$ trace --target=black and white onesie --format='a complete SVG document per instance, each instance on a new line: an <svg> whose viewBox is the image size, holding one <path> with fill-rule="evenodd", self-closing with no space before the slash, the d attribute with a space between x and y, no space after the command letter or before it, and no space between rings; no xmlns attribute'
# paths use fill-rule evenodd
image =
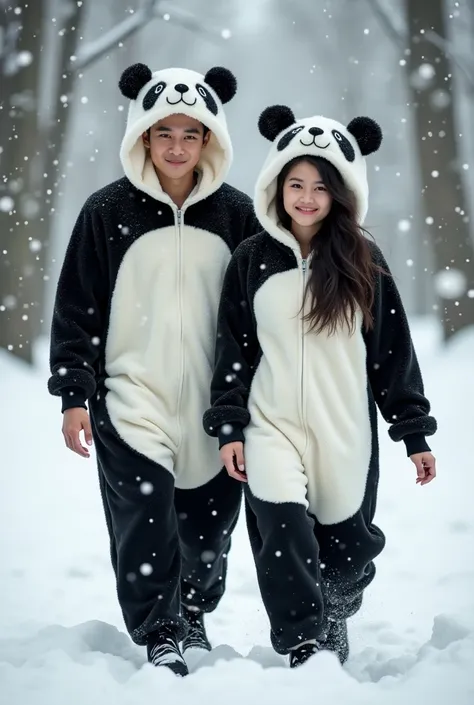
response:
<svg viewBox="0 0 474 705"><path fill-rule="evenodd" d="M313 154L332 162L356 196L360 222L367 210L367 188L364 140L370 137L371 121L356 118L348 127L319 116L297 121L290 120L283 130L274 129L275 139L256 186L255 201L256 214L265 230L242 243L233 255L225 277L219 313L215 369L211 390L211 407L204 416L204 427L211 436L218 436L220 445L234 441L244 441L245 465L248 478L247 519L261 593L270 619L272 643L281 654L305 640L322 638L329 620L346 619L360 607L363 589L372 581L375 571L373 560L382 550L386 539L374 522L379 471L377 431L377 405L389 426L391 439L405 441L408 454L429 450L425 438L437 429L427 400L401 299L380 248L371 244L373 259L388 273L378 275L373 313L375 328L365 331L360 313L355 334L341 326L335 334L309 332L300 312L311 259L303 259L297 240L279 224L275 211L276 178L284 165L298 155Z"/></svg>
<svg viewBox="0 0 474 705"><path fill-rule="evenodd" d="M135 65L123 72L121 90L131 99L126 130L120 153L126 176L95 193L85 203L73 231L58 284L52 325L50 393L63 397L63 410L89 402L103 501L110 536L112 560L117 578L118 596L128 630L136 643L146 643L149 633L166 623L175 625L181 638L187 628L181 616L180 591L183 603L211 612L224 592L227 554L241 502L241 492L222 470L217 443L203 432L201 418L209 403L219 297L225 270L238 243L258 230L251 198L224 182L233 157L222 104L235 94L235 79L227 69L213 68L205 76L186 69L168 69L153 73L143 65ZM180 210L163 190L142 141L142 133L163 117L180 112L199 120L212 131L197 168L198 184Z"/></svg>

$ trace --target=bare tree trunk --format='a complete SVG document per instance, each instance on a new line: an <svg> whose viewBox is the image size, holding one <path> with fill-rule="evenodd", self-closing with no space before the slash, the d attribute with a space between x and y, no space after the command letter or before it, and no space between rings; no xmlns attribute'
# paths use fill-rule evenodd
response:
<svg viewBox="0 0 474 705"><path fill-rule="evenodd" d="M26 4L18 16L10 6L4 14L13 36L16 21L20 20L21 29L17 34L16 45L11 42L3 61L2 93L5 97L1 115L0 134L7 136L4 149L0 156L3 179L0 206L0 250L7 253L0 259L0 345L31 364L33 353L32 346L41 329L46 276L44 263L47 256L55 196L60 177L60 158L66 132L74 77L70 68L70 57L75 53L83 4L63 3L63 26L59 33L59 46L55 47L57 74L54 80L54 103L45 127L40 126L38 112L43 52L42 37L44 37L42 19L46 13L45 0ZM18 66L18 57L21 63L32 59L27 66Z"/></svg>
<svg viewBox="0 0 474 705"><path fill-rule="evenodd" d="M37 332L39 323L39 307L37 282L39 273L36 266L37 248L35 225L39 214L39 194L34 190L33 176L37 158L38 122L37 118L40 59L42 50L41 35L42 21L45 11L43 0L36 0L16 9L10 5L2 7L2 29L9 34L11 39L2 56L1 76L2 84L2 109L0 113L0 132L3 150L0 156L1 181L0 186L0 347L10 350L19 357L31 363L32 354L31 345Z"/></svg>
<svg viewBox="0 0 474 705"><path fill-rule="evenodd" d="M474 289L474 247L470 236L466 197L462 176L462 165L458 145L458 132L456 124L451 63L441 48L446 38L444 3L440 0L406 0L405 4L410 50L407 59L407 76L415 124L415 134L422 188L422 200L424 213L432 240L435 264L435 284L438 296L445 341L463 328L474 324L474 301L467 294ZM434 33L443 41L434 43L425 37Z"/></svg>
<svg viewBox="0 0 474 705"><path fill-rule="evenodd" d="M46 126L41 137L43 146L42 213L41 221L39 225L38 237L42 244L41 253L41 268L42 277L41 304L40 315L44 315L45 299L44 281L49 279L49 267L46 263L52 236L52 221L56 210L57 198L61 191L62 169L63 165L61 160L63 156L68 127L71 115L75 77L71 64L71 57L75 56L80 33L84 4L71 3L68 13L63 22L63 26L60 32L60 41L56 57L57 74L55 82L54 100Z"/></svg>

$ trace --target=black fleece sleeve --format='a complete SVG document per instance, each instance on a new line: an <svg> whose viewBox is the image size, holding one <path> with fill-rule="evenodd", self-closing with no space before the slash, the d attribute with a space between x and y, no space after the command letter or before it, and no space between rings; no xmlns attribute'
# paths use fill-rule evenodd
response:
<svg viewBox="0 0 474 705"><path fill-rule="evenodd" d="M369 382L376 402L385 420L390 424L389 434L393 441L404 441L408 455L431 450L424 437L434 434L437 428L436 420L430 414L430 404L424 393L423 381L411 336L407 317L397 288L387 263L380 250L374 247L374 262L386 272L378 273L373 311L374 327L365 334L367 350L367 366Z"/></svg>
<svg viewBox="0 0 474 705"><path fill-rule="evenodd" d="M105 251L105 240L100 219L94 209L86 202L76 222L66 253L58 283L54 307L51 331L50 352L51 377L48 382L49 393L62 397L62 411L75 407L86 407L85 401L92 396L96 387L96 369L105 333L105 319L107 307L107 278Z"/></svg>
<svg viewBox="0 0 474 705"><path fill-rule="evenodd" d="M250 417L247 407L248 398L258 347L256 331L246 290L247 259L243 254L240 246L233 255L225 275L219 308L218 317L214 372L211 384L211 408L204 413L203 422L206 433L219 439L219 447L234 441L244 441L243 429L248 424Z"/></svg>

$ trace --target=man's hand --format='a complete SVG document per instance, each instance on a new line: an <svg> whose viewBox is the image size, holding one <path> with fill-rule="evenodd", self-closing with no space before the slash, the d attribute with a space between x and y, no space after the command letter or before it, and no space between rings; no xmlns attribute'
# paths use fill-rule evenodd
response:
<svg viewBox="0 0 474 705"><path fill-rule="evenodd" d="M82 430L84 433L84 438L87 445L92 445L92 436L90 419L87 410L81 407L66 409L63 415L63 425L62 430L66 445L69 449L75 452L82 457L89 458L90 454L89 450L81 444L80 435Z"/></svg>
<svg viewBox="0 0 474 705"><path fill-rule="evenodd" d="M429 452L420 453L411 455L410 458L415 465L417 470L417 476L416 483L418 484L425 485L432 481L436 476L436 461L433 455Z"/></svg>
<svg viewBox="0 0 474 705"><path fill-rule="evenodd" d="M243 442L232 442L222 446L220 450L220 455L222 463L224 464L229 475L235 479L242 482L247 482L247 477L245 471L245 466L243 448Z"/></svg>

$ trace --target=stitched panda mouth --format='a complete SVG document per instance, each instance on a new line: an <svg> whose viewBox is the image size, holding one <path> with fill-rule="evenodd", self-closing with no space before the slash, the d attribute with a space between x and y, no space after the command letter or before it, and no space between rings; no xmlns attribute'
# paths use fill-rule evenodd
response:
<svg viewBox="0 0 474 705"><path fill-rule="evenodd" d="M301 139L300 142L301 144L306 147L315 146L320 149L327 149L325 148L329 147L330 143L327 143L327 145L323 146L318 145L315 140L314 138L311 143L307 144L308 143L304 143Z"/></svg>
<svg viewBox="0 0 474 705"><path fill-rule="evenodd" d="M196 103L197 102L197 98L195 99L193 103L187 103L184 99L182 96L178 101L173 102L166 98L167 103L174 106L180 103L184 103L185 105L189 107L193 107Z"/></svg>

